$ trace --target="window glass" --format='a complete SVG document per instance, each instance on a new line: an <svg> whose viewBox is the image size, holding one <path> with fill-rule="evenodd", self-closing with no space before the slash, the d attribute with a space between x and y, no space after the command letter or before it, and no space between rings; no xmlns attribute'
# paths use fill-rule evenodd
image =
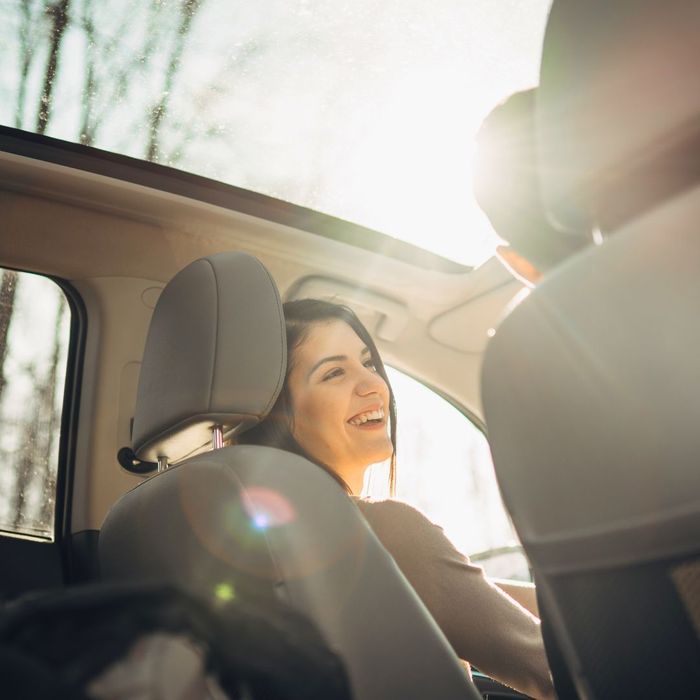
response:
<svg viewBox="0 0 700 700"><path fill-rule="evenodd" d="M53 538L60 429L70 328L70 312L64 293L53 281L37 275L0 269L0 531Z"/></svg>
<svg viewBox="0 0 700 700"><path fill-rule="evenodd" d="M392 235L467 264L476 264L492 252L496 238L471 195L470 172L474 136L485 115L507 95L537 83L544 26L551 0L351 0L257 0L243 3L226 0L0 0L0 123L175 167L322 211Z"/></svg>
<svg viewBox="0 0 700 700"><path fill-rule="evenodd" d="M462 413L447 401L419 382L392 368L387 369L397 403L397 497L420 509L434 522L444 528L446 534L459 550L467 554L493 577L530 580L529 568L499 494L488 444L484 434ZM388 496L388 465L377 465L369 470L365 484L365 495L380 498Z"/></svg>

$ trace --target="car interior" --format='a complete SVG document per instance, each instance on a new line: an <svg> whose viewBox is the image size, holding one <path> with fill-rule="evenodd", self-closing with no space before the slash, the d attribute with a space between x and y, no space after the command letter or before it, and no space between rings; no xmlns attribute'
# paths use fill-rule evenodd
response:
<svg viewBox="0 0 700 700"><path fill-rule="evenodd" d="M354 698L525 698L477 672L470 678L428 611L336 481L301 457L270 448L230 444L233 437L268 414L287 368L282 300L326 297L352 306L369 329L386 363L432 389L487 434L498 486L534 576L548 657L559 698L680 698L700 696L700 523L697 474L698 332L692 320L698 297L698 118L700 98L695 88L700 12L691 1L554 0L545 31L535 117L541 200L554 235L586 242L529 291L494 257L472 268L361 225L203 176L22 129L0 126L0 264L2 268L0 405L33 412L35 444L48 428L61 438L35 449L3 441L0 491L53 462L56 471L48 490L21 492L15 510L42 512L43 529L0 511L0 595L6 602L36 591L100 583L166 580L206 600L235 595L261 603L281 599L310 619L345 666ZM42 373L23 355L12 355L10 329L21 328L27 344L40 343L32 327L63 323L67 344L46 350L59 393L12 385L9 371ZM12 297L15 274L57 285L63 305L50 319L43 296ZM4 408L3 428L9 436L15 414ZM54 425L44 426L54 401L59 407ZM271 511L285 527L268 527Z"/></svg>
<svg viewBox="0 0 700 700"><path fill-rule="evenodd" d="M134 436L141 430L135 410L138 380L152 308L165 284L189 261L230 249L253 254L263 262L283 294L331 293L361 309L391 362L420 371L410 358L422 355L432 386L449 386L449 365L462 371L463 403L477 415L478 353L460 353L459 343L474 348L476 319L482 329L476 341L484 344L497 311L520 287L495 260L461 280L443 260L426 255L427 267L414 264L420 252L380 239L378 244L395 248L395 256L381 254L289 225L302 218L319 228L330 222L322 215L312 215L290 205L273 214L285 222L269 221L235 210L248 204L237 191L214 192L218 205L184 196L177 191L198 185L197 178L176 173L146 172L121 157L80 153L69 145L3 130L3 201L4 221L3 264L10 269L27 270L61 279L73 307L72 387L67 393L73 425L63 458L74 466L63 474L65 532L57 532L55 542L2 537L3 560L16 562L3 577L3 594L9 597L35 589L94 580L98 567L96 546L106 515L118 498L140 484L144 477L124 470L116 459L120 449L131 443L132 419ZM395 693L379 681L382 675L407 698L409 690L425 695L427 683L433 690L443 684L448 695L469 696L470 686L453 653L407 585L402 581L385 592L392 604L382 608L382 616L393 616L400 624L385 627L388 638L372 635L378 653L360 664L356 681L367 697L383 697ZM323 507L324 530L309 523L304 527L327 534L332 521L341 527L353 515L352 527L376 561L365 603L374 606L380 600L375 577L384 568L388 580L400 580L392 563L354 513L338 512L345 497L332 481L320 474L315 477L338 503L335 509ZM99 562L109 575L124 576L116 559L122 538L132 534L131 546L146 542L147 530L162 542L163 528L170 530L167 517L156 509L148 516L155 520L136 535L132 519L127 530L120 533L118 520L101 545L109 553ZM410 649L388 646L387 641L411 638L422 629L425 643L415 646L413 668L426 672L408 676L403 671ZM371 639L341 625L333 638L366 655ZM256 327L262 341L270 335L259 316L249 317L241 332L248 338ZM469 316L469 339L444 339L446 329L462 327L459 316ZM250 312L251 292L248 288L230 298L242 316ZM305 603L327 613L332 602L320 593ZM419 289L433 290L409 311L410 291ZM173 461L202 446L201 435L194 435L194 445L173 454ZM308 500L316 473L305 465L309 478L301 495ZM260 345L246 350L256 361L260 361ZM152 479L155 484L181 470L174 469ZM410 349L408 357L391 353L393 347ZM129 179L114 178L115 163ZM463 356L472 364L472 373L464 373ZM394 649L392 664L380 651ZM41 159L28 156L40 144ZM432 348L437 348L442 361L435 363ZM243 406L236 413L246 414L255 408ZM317 545L334 547L332 537ZM304 541L304 551L312 551L312 542ZM138 554L128 551L132 567ZM335 576L345 575L340 561ZM437 317L437 333L428 329ZM232 209L221 206L227 196ZM255 311L266 312L261 300ZM395 298L401 288L407 296ZM345 621L357 625L357 616Z"/></svg>

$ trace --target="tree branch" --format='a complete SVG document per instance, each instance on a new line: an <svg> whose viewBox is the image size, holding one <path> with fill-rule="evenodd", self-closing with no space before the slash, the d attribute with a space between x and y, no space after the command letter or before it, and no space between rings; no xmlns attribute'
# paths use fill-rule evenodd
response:
<svg viewBox="0 0 700 700"><path fill-rule="evenodd" d="M45 11L49 17L52 25L51 32L51 40L48 59L45 73L35 131L40 134L44 134L48 125L51 114L51 106L54 82L58 66L61 46L69 16L68 11L70 0L58 0L54 3L47 5Z"/></svg>

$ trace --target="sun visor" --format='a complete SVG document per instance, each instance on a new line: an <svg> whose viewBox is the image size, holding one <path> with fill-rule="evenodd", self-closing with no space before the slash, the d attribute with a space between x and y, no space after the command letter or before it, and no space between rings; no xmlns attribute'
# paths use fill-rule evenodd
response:
<svg viewBox="0 0 700 700"><path fill-rule="evenodd" d="M197 260L178 273L165 288L156 305L149 330L139 380L132 441L134 452L140 460L154 461L163 456L174 463L211 441L211 429L214 424L222 425L225 430L255 424L269 412L281 390L286 370L286 341L284 319L278 290L269 273L255 257L239 252L227 252Z"/></svg>

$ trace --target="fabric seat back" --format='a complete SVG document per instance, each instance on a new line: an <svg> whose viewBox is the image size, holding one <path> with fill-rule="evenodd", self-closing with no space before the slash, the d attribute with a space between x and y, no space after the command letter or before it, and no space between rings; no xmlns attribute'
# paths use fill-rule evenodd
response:
<svg viewBox="0 0 700 700"><path fill-rule="evenodd" d="M697 467L700 439L696 421L700 411L697 306L700 295L700 148L700 94L696 88L696 68L700 59L700 10L696 3L631 0L580 3L554 2L547 29L537 102L538 138L543 199L560 236L588 230L593 244L551 273L503 322L487 351L482 376L483 401L496 470L505 501L535 571L544 609L582 698L700 697L700 471Z"/></svg>

